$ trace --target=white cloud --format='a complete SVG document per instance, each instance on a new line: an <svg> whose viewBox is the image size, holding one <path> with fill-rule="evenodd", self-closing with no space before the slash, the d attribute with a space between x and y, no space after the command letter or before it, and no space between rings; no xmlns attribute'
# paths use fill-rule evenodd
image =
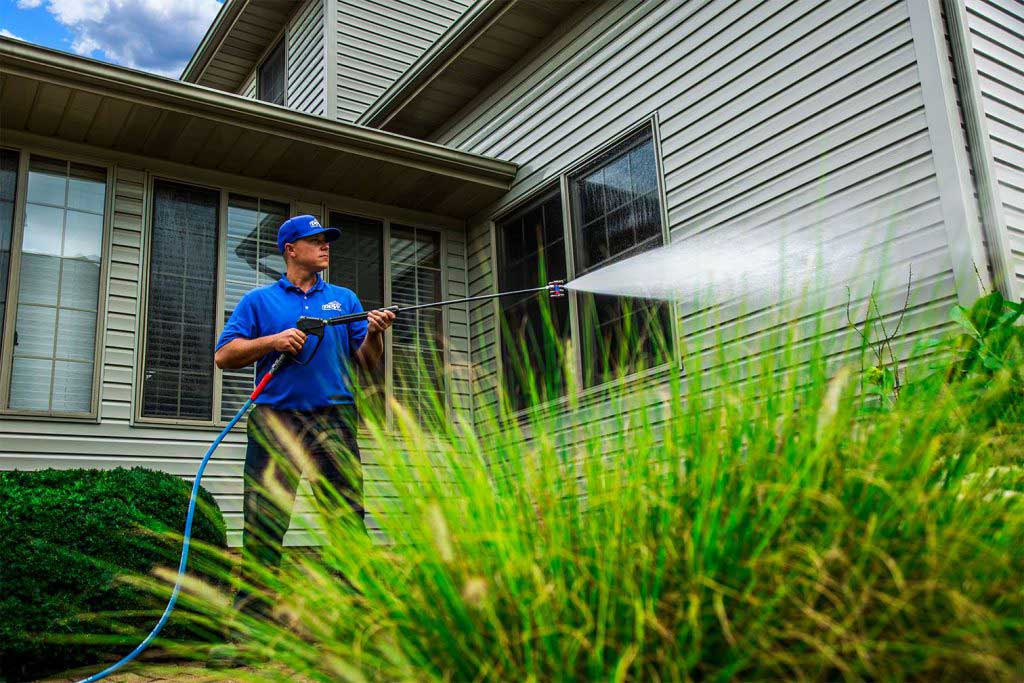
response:
<svg viewBox="0 0 1024 683"><path fill-rule="evenodd" d="M0 31L0 36L6 37L24 41L24 39L5 28L1 28Z"/></svg>
<svg viewBox="0 0 1024 683"><path fill-rule="evenodd" d="M18 0L17 4L18 8L23 9L30 9L38 7L42 4L43 0Z"/></svg>
<svg viewBox="0 0 1024 683"><path fill-rule="evenodd" d="M72 50L83 56L94 56L98 53L117 64L174 77L178 76L220 8L219 0L46 0L48 10L58 22L68 28L72 35ZM37 6L44 0L19 0L19 6Z"/></svg>

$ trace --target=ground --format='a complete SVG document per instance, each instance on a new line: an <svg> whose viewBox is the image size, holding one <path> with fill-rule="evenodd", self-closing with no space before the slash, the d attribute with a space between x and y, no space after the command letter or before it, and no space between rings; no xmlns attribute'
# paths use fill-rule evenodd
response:
<svg viewBox="0 0 1024 683"><path fill-rule="evenodd" d="M179 665L165 664L143 664L142 666L130 667L128 671L115 673L103 680L112 683L157 683L170 682L201 683L213 680L208 670L199 662ZM38 683L73 683L95 673L99 669L94 668L71 671L54 677L44 679ZM218 681L225 681L232 680L218 677ZM222 676L224 672L218 672Z"/></svg>

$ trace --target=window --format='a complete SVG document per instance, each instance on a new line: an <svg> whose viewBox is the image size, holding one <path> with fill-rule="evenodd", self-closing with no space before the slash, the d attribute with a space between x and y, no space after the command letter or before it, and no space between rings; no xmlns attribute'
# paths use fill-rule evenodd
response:
<svg viewBox="0 0 1024 683"><path fill-rule="evenodd" d="M228 201L224 293L224 321L228 319L245 293L257 287L276 282L285 273L284 259L277 246L277 233L280 226L289 216L289 204L231 194ZM255 376L254 366L237 370L223 370L222 375L222 397L220 410L221 420L229 421L252 393Z"/></svg>
<svg viewBox="0 0 1024 683"><path fill-rule="evenodd" d="M576 277L611 263L663 245L663 237L654 147L650 129L646 129L609 150L569 177L572 208ZM599 383L610 373L635 371L656 363L658 341L671 339L670 309L667 305L646 300L594 295L578 296L582 368L584 381L587 386Z"/></svg>
<svg viewBox="0 0 1024 683"><path fill-rule="evenodd" d="M400 314L393 325L393 377L395 398L407 407L421 415L435 413L431 398L443 392L444 366L442 312L440 308L425 308ZM399 225L391 225L390 250L392 303L402 307L439 301L442 297L441 278L441 235L437 232Z"/></svg>
<svg viewBox="0 0 1024 683"><path fill-rule="evenodd" d="M258 69L258 91L257 96L259 100L280 105L285 105L286 54L284 38L272 50Z"/></svg>
<svg viewBox="0 0 1024 683"><path fill-rule="evenodd" d="M147 323L142 394L142 415L148 417L211 420L213 416L213 346L215 341L216 313L218 214L220 192L171 182L159 181L154 184L152 223L147 298Z"/></svg>
<svg viewBox="0 0 1024 683"><path fill-rule="evenodd" d="M534 295L499 298L502 315L502 332L503 374L508 395L514 409L524 409L529 403L527 379L537 380L539 399L545 401L564 395L566 386L564 368L564 343L569 340L569 318L566 306L561 302L551 305L548 298ZM497 224L497 231L500 291L508 291L540 286L552 280L566 278L566 261L561 196L556 190ZM546 329L548 318L551 325L550 331Z"/></svg>
<svg viewBox="0 0 1024 683"><path fill-rule="evenodd" d="M0 149L0 339L3 339L4 313L7 301L7 285L9 274L13 229L19 156L18 152L12 150Z"/></svg>
<svg viewBox="0 0 1024 683"><path fill-rule="evenodd" d="M384 268L384 221L331 212L329 225L342 231L342 239L331 246L328 280L333 284L345 287L355 292L365 311L385 307ZM363 394L372 403L371 410L382 411L384 407L386 368L383 360L371 371L359 370L359 385Z"/></svg>
<svg viewBox="0 0 1024 683"><path fill-rule="evenodd" d="M8 408L52 414L89 414L93 409L106 187L106 170L41 156L30 158L17 294L14 300L16 311ZM4 161L5 186L14 181L10 158ZM4 211L13 207L13 192L4 189Z"/></svg>

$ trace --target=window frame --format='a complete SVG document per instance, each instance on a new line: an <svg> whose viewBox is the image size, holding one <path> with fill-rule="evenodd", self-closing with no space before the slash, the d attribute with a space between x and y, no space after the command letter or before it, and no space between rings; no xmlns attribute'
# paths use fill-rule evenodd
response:
<svg viewBox="0 0 1024 683"><path fill-rule="evenodd" d="M261 55L255 70L255 100L279 106L288 107L288 57L289 47L287 30L282 30L271 44L270 48ZM282 91L280 103L264 99L261 86L261 71L278 48L281 48L282 72Z"/></svg>
<svg viewBox="0 0 1024 683"><path fill-rule="evenodd" d="M447 229L418 221L377 215L363 211L332 208L328 204L324 214L329 217L332 212L382 222L382 267L384 306L392 306L392 277L391 232L392 223L421 230L434 232L440 234L441 299L446 300L449 295L449 289L447 272L448 264L448 240ZM385 385L385 396L390 399L394 396L394 363L393 334L386 334L384 341ZM445 382L444 393L446 413L450 418L453 404L450 382ZM451 357L449 345L443 347L443 371L446 376L451 373ZM442 307L442 328L445 332L445 337L450 327L450 315L447 307ZM386 420L389 427L394 425L393 410L389 399L386 403ZM329 269L324 275L329 282L330 275Z"/></svg>
<svg viewBox="0 0 1024 683"><path fill-rule="evenodd" d="M502 255L500 246L499 225L529 210L533 207L542 205L558 194L563 223L563 247L567 277L571 279L571 255L568 251L573 247L566 234L572 231L565 222L567 218L566 204L561 177L551 180L545 181L496 217L491 221L492 253L496 288L499 281L499 272ZM503 350L505 345L505 332L504 315L500 300L496 299L493 303L496 317L497 369L503 389L507 391L505 384L505 362ZM575 341L576 335L573 321L575 317L574 309L570 304L569 318L568 343L572 344L574 353L576 352ZM566 394L562 395L540 404L546 406L565 400ZM512 415L523 415L529 412L529 407L513 411ZM572 304L571 300L567 296L567 303Z"/></svg>
<svg viewBox="0 0 1024 683"><path fill-rule="evenodd" d="M139 322L133 376L133 390L132 425L162 427L182 426L192 428L221 429L230 421L220 419L223 394L223 370L214 365L212 410L211 419L205 420L146 416L142 415L142 402L148 327L147 295L150 290L150 269L152 252L154 187L156 183L162 181L211 190L218 193L217 263L216 267L215 318L215 336L224 327L225 281L227 255L227 223L229 198L232 194L278 202L288 206L289 214L294 215L297 202L281 195L265 193L235 186L216 185L166 173L147 173L142 227L143 231L139 281L140 292L135 313Z"/></svg>
<svg viewBox="0 0 1024 683"><path fill-rule="evenodd" d="M654 112L620 130L570 163L538 182L537 186L497 210L489 221L494 283L498 281L499 256L497 244L499 224L558 188L561 198L563 221L567 279L572 280L577 275L575 229L570 177L584 169L610 150L645 130L649 131L655 159L655 170L663 246L671 244L671 232L667 207L667 195L658 114ZM578 397L583 400L600 393L619 380L586 385L581 362L582 342L579 315L580 303L576 292L569 290L567 298L570 324L569 339L576 360L573 379L578 389ZM495 344L496 374L499 386L504 390L504 332L500 323L502 316L500 304L495 300L492 311L498 324ZM678 361L680 350L678 308L676 302L666 302L669 308L671 355ZM629 384L666 373L672 363L667 362L625 376L622 380ZM533 408L568 405L568 396L563 395ZM511 413L519 419L530 413L531 407Z"/></svg>
<svg viewBox="0 0 1024 683"><path fill-rule="evenodd" d="M448 268L448 227L429 224L410 216L388 216L354 207L346 208L345 204L327 199L319 204L243 186L218 184L170 173L146 172L142 227L142 254L140 259L139 292L136 307L136 318L139 322L134 364L131 421L132 426L158 428L180 427L213 431L222 429L229 421L219 419L223 395L223 370L214 366L212 420L202 420L142 416L143 375L148 325L147 300L150 273L154 188L156 182L164 181L219 191L217 256L216 331L222 330L226 320L224 313L228 207L230 194L283 203L289 207L289 216L304 212L321 213L329 218L331 212L379 221L383 223L383 269L385 305L391 305L391 224L395 223L440 234L440 248L441 292L443 300L449 297ZM386 364L385 391L388 397L394 396L392 336L385 335L385 357ZM446 345L443 351L444 373L451 373L450 349ZM452 409L451 386L448 382L445 387L446 412L450 415ZM449 310L442 308L442 325L446 333L450 326ZM393 424L393 413L388 404L388 425ZM321 273L325 280L330 281L330 268Z"/></svg>
<svg viewBox="0 0 1024 683"><path fill-rule="evenodd" d="M113 223L113 204L116 180L113 163L76 154L69 154L26 146L2 146L19 154L8 279L8 298L5 310L0 312L4 317L3 338L0 342L0 415L58 422L79 422L98 423L100 419L100 401L105 353L105 345L108 310L108 286L111 258ZM10 385L12 372L18 289L20 284L22 253L30 160L33 155L91 166L105 171L104 203L102 225L103 233L100 250L100 264L92 384L89 411L59 412L10 408Z"/></svg>

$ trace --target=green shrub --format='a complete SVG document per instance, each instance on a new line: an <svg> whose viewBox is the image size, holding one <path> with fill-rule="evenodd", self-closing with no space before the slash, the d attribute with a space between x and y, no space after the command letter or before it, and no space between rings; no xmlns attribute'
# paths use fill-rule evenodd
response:
<svg viewBox="0 0 1024 683"><path fill-rule="evenodd" d="M162 597L118 579L122 575L144 575L159 565L176 567L181 545L174 536L183 530L190 484L175 476L141 468L109 470L0 471L0 546L4 555L0 567L0 640L3 644L0 671L11 680L23 680L56 670L92 663L128 652L128 643L153 625L153 615L163 608ZM196 540L222 549L227 546L224 520L212 496L202 490L192 533ZM176 631L184 632L180 619Z"/></svg>

